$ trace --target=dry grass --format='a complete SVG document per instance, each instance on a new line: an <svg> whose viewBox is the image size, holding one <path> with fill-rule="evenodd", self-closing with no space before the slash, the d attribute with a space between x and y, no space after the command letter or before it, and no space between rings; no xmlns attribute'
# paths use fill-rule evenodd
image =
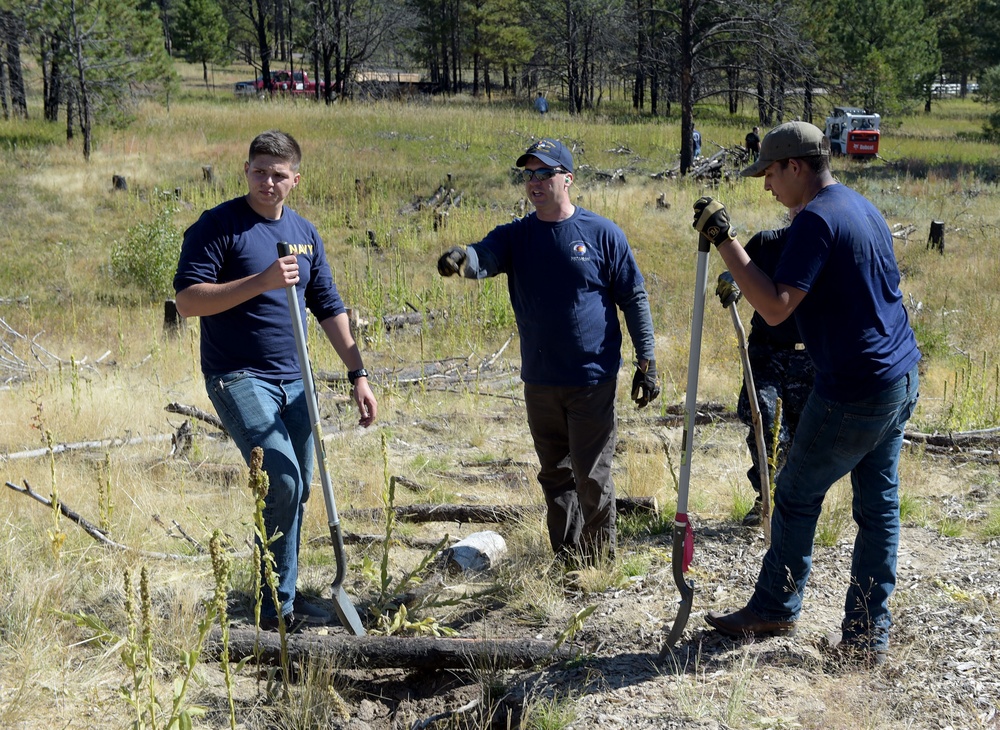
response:
<svg viewBox="0 0 1000 730"><path fill-rule="evenodd" d="M143 436L141 445L3 461L5 480L52 492L93 523L101 514L101 479L111 494L110 537L129 548L127 553L101 548L66 519L9 490L0 505L0 523L7 527L0 547L0 725L13 728L53 727L53 717L75 715L72 727L126 727L127 721L115 689L123 678L115 648L98 643L55 613L91 612L120 630L123 626L122 571L148 565L154 585L156 658L166 678L176 667L178 651L190 645L201 602L211 591L211 569L207 561L149 561L141 552L196 553L195 546L181 538L179 528L207 548L208 535L224 529L238 551L246 548L252 503L238 454L202 430L184 461L170 458L168 437L182 418L163 412L166 403L182 402L211 412L197 368L197 322L175 340L162 335L161 302L117 285L108 276L110 244L137 221L148 220L157 191L182 190L176 224L184 228L201 210L239 192L246 144L256 132L277 124L300 138L306 156L294 206L319 225L346 301L358 305L371 321L414 305L450 315L419 334L368 331L364 343L369 370L384 373L442 357L485 357L502 346L513 330L504 284L442 281L432 267L438 252L475 239L519 210L520 190L503 173L531 137L543 133L578 142L578 166L628 170L624 186L607 186L583 167L577 176L578 202L618 221L627 233L649 283L664 390L661 402L637 414L621 386L619 403L624 451L617 459L617 483L623 495L655 496L667 512L676 495L661 437L670 445L674 471L680 466L678 429L657 429L651 419L668 403L679 403L685 391L696 240L690 227L690 202L707 190L698 183L654 180L649 175L674 165L678 125L672 123L612 123L553 115L544 130L528 111L434 102L425 107L374 105L337 106L331 110L303 104L235 103L221 79L249 78L243 69L216 72L216 94L198 97L198 68L189 97L169 112L143 107L137 124L123 132L102 131L91 165L83 166L78 149L62 145L22 146L0 152L8 166L24 170L15 196L4 202L0 231L20 245L0 264L0 296L31 296L31 306L2 305L0 318L52 354L27 350L27 342L11 340L32 375L0 391L0 455L45 446L45 430L54 444ZM995 389L995 370L984 354L997 352L996 223L1000 211L995 185L944 167L919 177L888 165L848 165L838 172L885 210L890 224L913 224L917 231L897 246L905 293L925 354L921 405L911 425L922 430L937 429L955 411L956 376L973 365L987 395ZM538 503L534 461L516 388L504 397L478 394L475 385L450 391L394 386L389 376L379 379L380 422L376 431L356 428L356 415L331 390L323 391L327 452L340 510L379 506L386 473L404 475L431 487L427 494L397 493L398 501ZM540 518L503 530L512 554L497 583L511 612L530 627L561 626L578 609L549 575L550 556ZM699 428L691 511L702 519L727 519L746 490L742 426L725 423ZM905 492L929 526L957 519L974 530L979 523L966 506L974 488L995 479L976 465L952 466L922 454L906 455L901 468ZM729 316L709 298L702 347L699 399L735 404L741 371ZM697 673L678 685L676 703L687 717L710 717L749 727L752 664L737 668L723 686ZM729 205L740 230L782 225L783 212L756 181L724 183L712 192ZM303 550L303 587L324 592L331 573L331 550L318 484L305 521L305 534L317 540ZM429 196L448 176L466 198L436 234L427 215L400 212L412 200ZM666 558L654 551L651 563L625 556L609 573L583 577L591 592L645 570L658 581ZM363 596L373 586L360 576L362 558L378 559L374 549L351 548L351 591ZM932 218L947 222L946 255L925 250L924 237ZM481 476L489 471L468 465L509 458L519 465L504 482ZM706 140L735 142L742 127L703 127ZM340 371L330 348L314 347L314 368ZM988 414L987 403L969 395L961 413L970 421ZM264 723L250 679L243 705L249 718ZM854 715L868 717L867 726L881 726L882 709L874 702ZM111 174L130 180L128 194L112 193ZM250 574L245 564L236 566L236 585L245 589ZM381 250L364 246L367 230L375 230ZM347 529L372 534L379 524L348 524ZM215 183L203 183L201 167L212 164ZM516 340L504 354L504 360L517 365ZM404 556L394 569L413 567L416 557ZM385 432L389 463L383 463L380 434ZM458 534L469 526L440 526L439 531ZM924 147L942 134L923 130ZM836 686L827 687L827 703L836 704ZM974 147L961 147L966 158L981 154ZM212 727L225 727L217 706ZM825 519L838 520L836 499ZM958 143L945 140L941 159ZM711 258L712 283L721 261ZM340 711L334 699L321 711ZM660 192L669 209L654 205ZM565 699L549 703L553 715Z"/></svg>

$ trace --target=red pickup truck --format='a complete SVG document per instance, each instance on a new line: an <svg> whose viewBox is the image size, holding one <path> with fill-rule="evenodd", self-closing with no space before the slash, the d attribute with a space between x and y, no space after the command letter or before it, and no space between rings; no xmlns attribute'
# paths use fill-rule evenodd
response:
<svg viewBox="0 0 1000 730"><path fill-rule="evenodd" d="M297 70L293 72L286 70L275 70L270 73L271 81L266 90L262 77L258 77L255 81L241 81L234 85L234 92L236 96L258 96L268 91L279 93L298 95L315 95L317 83L309 78L308 73L302 70ZM320 90L325 89L324 85L320 82Z"/></svg>

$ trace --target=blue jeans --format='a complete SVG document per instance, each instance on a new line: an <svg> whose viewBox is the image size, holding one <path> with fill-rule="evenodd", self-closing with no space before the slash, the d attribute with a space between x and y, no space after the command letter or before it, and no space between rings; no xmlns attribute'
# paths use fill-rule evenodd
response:
<svg viewBox="0 0 1000 730"><path fill-rule="evenodd" d="M813 541L823 501L831 485L850 472L853 492L853 517L858 527L842 626L843 641L865 643L872 648L887 647L891 617L887 602L895 586L900 527L898 489L898 466L905 425L914 410L918 395L917 367L883 391L860 402L842 403L827 401L813 393L808 397L787 461L779 475L776 486L771 545L765 555L755 591L747 607L764 620L796 620L801 610L803 593L811 569Z"/></svg>
<svg viewBox="0 0 1000 730"><path fill-rule="evenodd" d="M305 503L309 497L313 468L313 435L303 383L299 380L271 381L241 371L222 375L206 376L206 386L209 397L226 429L249 465L251 450L258 445L263 449L263 468L269 476L269 489L265 498L264 521L268 537L282 533L270 546L279 578L278 597L284 616L292 612L297 576L301 526ZM263 594L261 611L263 617L275 617L277 611L262 573Z"/></svg>

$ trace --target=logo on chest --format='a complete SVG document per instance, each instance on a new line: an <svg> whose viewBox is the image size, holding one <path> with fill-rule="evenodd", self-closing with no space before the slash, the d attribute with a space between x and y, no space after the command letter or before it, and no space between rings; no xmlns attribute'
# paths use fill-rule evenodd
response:
<svg viewBox="0 0 1000 730"><path fill-rule="evenodd" d="M590 259L589 250L587 243L581 240L576 240L569 244L569 257L572 262L582 262Z"/></svg>

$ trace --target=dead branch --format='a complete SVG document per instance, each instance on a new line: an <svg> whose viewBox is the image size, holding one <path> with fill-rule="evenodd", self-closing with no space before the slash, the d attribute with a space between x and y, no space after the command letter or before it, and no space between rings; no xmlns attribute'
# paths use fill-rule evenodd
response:
<svg viewBox="0 0 1000 730"><path fill-rule="evenodd" d="M516 639L502 640L422 637L322 635L307 633L286 635L288 660L323 659L336 662L345 668L360 669L392 668L469 670L478 667L505 668L527 668L564 661L572 657L573 648L550 641L535 639ZM278 665L281 659L281 644L278 632L258 632L254 629L232 628L229 633L229 656L232 663L259 656L259 662ZM212 659L218 659L222 651L221 634L215 629L206 644L205 654Z"/></svg>
<svg viewBox="0 0 1000 730"><path fill-rule="evenodd" d="M398 485L414 492L428 492L432 488L415 481L402 476L394 475L390 477L390 486Z"/></svg>
<svg viewBox="0 0 1000 730"><path fill-rule="evenodd" d="M440 543L440 539L428 539L406 536L394 533L391 540L391 544L397 544L404 547L417 550L431 550L437 548ZM344 545L356 545L366 547L376 546L384 543L386 536L377 534L363 534L344 532L343 537ZM333 544L330 536L326 535L309 540L310 544L319 544L326 545Z"/></svg>
<svg viewBox="0 0 1000 730"><path fill-rule="evenodd" d="M11 461L20 459L35 458L43 456L81 450L93 450L115 448L151 442L154 443L174 439L175 434L159 434L145 437L115 438L102 440L59 444L55 445L50 449L46 447L3 455L0 455L0 461Z"/></svg>
<svg viewBox="0 0 1000 730"><path fill-rule="evenodd" d="M164 407L167 412L179 414L205 422L221 431L225 434L226 430L221 421L216 415L212 414L193 406L173 402Z"/></svg>
<svg viewBox="0 0 1000 730"><path fill-rule="evenodd" d="M56 504L61 514L79 526L89 535L102 545L116 550L133 552L145 558L154 559L190 561L198 561L208 559L206 555L191 556L138 550L134 550L128 546L111 540L103 530L88 521L59 500ZM28 482L24 479L24 488L20 487L9 481L5 482L6 486L16 492L30 497L50 509L52 508L52 500L45 497L32 489Z"/></svg>

